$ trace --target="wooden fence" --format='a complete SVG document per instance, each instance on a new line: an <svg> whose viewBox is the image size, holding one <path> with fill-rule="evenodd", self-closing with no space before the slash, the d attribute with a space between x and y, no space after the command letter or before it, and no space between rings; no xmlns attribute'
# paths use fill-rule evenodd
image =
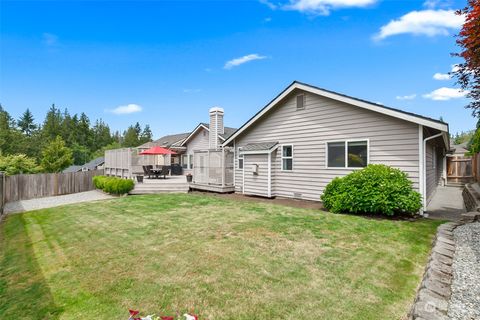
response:
<svg viewBox="0 0 480 320"><path fill-rule="evenodd" d="M103 174L103 170L92 171L61 173L31 174L24 174L9 176L5 176L4 181L1 196L1 206L3 209L3 204L8 202L15 201L52 196L62 195L87 191L95 189L92 180L94 176Z"/></svg>
<svg viewBox="0 0 480 320"><path fill-rule="evenodd" d="M5 187L5 174L2 172L0 172L0 221L2 217L4 212L3 208L4 208L5 201L4 196L5 198L5 191L4 193Z"/></svg>

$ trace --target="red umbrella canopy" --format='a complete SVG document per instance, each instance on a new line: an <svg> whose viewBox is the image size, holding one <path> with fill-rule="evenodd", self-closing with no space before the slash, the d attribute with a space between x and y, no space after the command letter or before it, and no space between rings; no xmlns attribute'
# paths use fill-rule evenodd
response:
<svg viewBox="0 0 480 320"><path fill-rule="evenodd" d="M157 146L153 146L155 147L151 147L151 148L139 153L141 155L162 155L175 154L177 153L169 149Z"/></svg>

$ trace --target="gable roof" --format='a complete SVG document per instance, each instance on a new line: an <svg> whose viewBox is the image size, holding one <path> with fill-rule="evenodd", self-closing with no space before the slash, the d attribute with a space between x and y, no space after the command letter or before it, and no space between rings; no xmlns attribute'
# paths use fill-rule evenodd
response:
<svg viewBox="0 0 480 320"><path fill-rule="evenodd" d="M448 133L448 124L442 121L434 119L382 105L335 92L307 84L297 81L295 81L285 89L258 112L235 132L227 138L223 145L227 145L270 110L276 106L281 101L293 91L297 89L342 102L358 107L384 114L407 121L415 123L443 131Z"/></svg>
<svg viewBox="0 0 480 320"><path fill-rule="evenodd" d="M89 170L95 170L98 166L102 165L105 161L104 162L104 157L99 157L97 158L96 158L83 165L72 165L63 170L62 172L66 173L71 172L79 172L83 170L83 168L85 168Z"/></svg>
<svg viewBox="0 0 480 320"><path fill-rule="evenodd" d="M209 128L209 124L205 123L199 123L195 129L182 141L181 146L182 146L196 134L196 132L202 128L208 131L210 131ZM236 128L226 127L224 127L224 132L223 134L219 134L220 139L222 139L224 141L232 134L237 130Z"/></svg>
<svg viewBox="0 0 480 320"><path fill-rule="evenodd" d="M168 135L164 136L156 140L149 142L143 144L136 148L144 149L147 149L154 146L167 147L175 146L179 146L183 141L186 138L190 135L190 132L185 132L187 133L183 133Z"/></svg>

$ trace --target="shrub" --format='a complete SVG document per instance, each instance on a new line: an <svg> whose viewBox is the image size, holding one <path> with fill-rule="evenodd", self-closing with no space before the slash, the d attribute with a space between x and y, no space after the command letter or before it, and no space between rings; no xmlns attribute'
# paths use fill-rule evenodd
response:
<svg viewBox="0 0 480 320"><path fill-rule="evenodd" d="M129 179L124 179L116 177L98 176L93 177L93 182L96 188L101 189L105 192L118 195L125 194L132 190L134 187L134 182Z"/></svg>
<svg viewBox="0 0 480 320"><path fill-rule="evenodd" d="M343 177L337 177L330 182L325 189L321 197L325 208L335 213L363 213L382 214L391 216L396 214L407 213L415 213L419 211L421 207L421 195L412 189L412 183L408 178L407 174L398 169L392 168L385 165L376 165L372 164L361 170L355 171Z"/></svg>
<svg viewBox="0 0 480 320"><path fill-rule="evenodd" d="M4 171L8 175L25 174L38 173L41 169L36 163L34 159L27 156L23 154L19 154L15 155L0 156L0 171Z"/></svg>

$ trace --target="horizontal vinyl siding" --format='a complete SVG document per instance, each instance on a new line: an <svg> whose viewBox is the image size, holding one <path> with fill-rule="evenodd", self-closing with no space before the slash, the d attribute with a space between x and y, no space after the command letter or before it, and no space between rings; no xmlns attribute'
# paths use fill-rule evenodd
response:
<svg viewBox="0 0 480 320"><path fill-rule="evenodd" d="M186 148L186 154L190 154L193 155L195 150L204 150L209 149L209 132L203 128L194 135L187 143ZM185 169L184 170L184 174L188 174L189 173L193 174L193 170Z"/></svg>
<svg viewBox="0 0 480 320"><path fill-rule="evenodd" d="M426 148L426 161L425 165L426 175L426 185L427 205L431 200L437 187L440 183L440 179L442 174L443 168L443 158L440 153L440 148L434 148L433 144L427 141ZM434 157L436 157L436 165L434 168Z"/></svg>
<svg viewBox="0 0 480 320"><path fill-rule="evenodd" d="M260 155L245 155L244 161L245 171L245 194L251 195L268 196L268 161L267 162L268 157L265 153ZM258 174L256 175L253 174L251 168L254 164L258 165Z"/></svg>
<svg viewBox="0 0 480 320"><path fill-rule="evenodd" d="M324 188L334 177L348 174L353 170L339 168L327 169L325 160L326 154L325 146L327 141L351 139L369 139L370 156L370 163L381 163L396 167L407 173L417 189L419 176L418 172L419 164L418 149L418 125L319 96L306 93L305 109L296 111L295 94L288 97L244 133L237 138L235 142L237 148L250 143L277 141L281 144L293 144L293 172L287 172L281 171L281 153L280 148L273 153L272 168L272 196L293 197L293 193L301 193L303 199L318 200ZM236 169L236 190L241 193L242 175L241 170ZM238 168L237 159L234 166Z"/></svg>

